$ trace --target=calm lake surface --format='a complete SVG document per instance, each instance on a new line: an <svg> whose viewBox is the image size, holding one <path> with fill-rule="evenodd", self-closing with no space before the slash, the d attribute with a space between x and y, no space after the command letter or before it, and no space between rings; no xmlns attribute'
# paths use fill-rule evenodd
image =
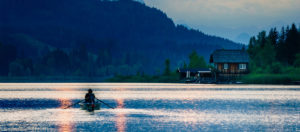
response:
<svg viewBox="0 0 300 132"><path fill-rule="evenodd" d="M120 132L131 131L235 131L300 131L300 86L272 85L213 85L179 84L139 83L0 83L0 131L86 131L91 130L96 131L116 131ZM97 97L111 106L116 107L116 109L111 109L102 104L101 110L90 112L80 110L79 106L75 106L68 109L62 109L67 106L83 99L86 92L89 87L93 89Z"/></svg>

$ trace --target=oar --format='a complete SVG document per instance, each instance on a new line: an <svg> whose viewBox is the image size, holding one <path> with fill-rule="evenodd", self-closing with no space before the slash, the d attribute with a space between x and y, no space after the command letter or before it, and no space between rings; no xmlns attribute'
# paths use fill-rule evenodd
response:
<svg viewBox="0 0 300 132"><path fill-rule="evenodd" d="M110 108L114 109L116 109L106 103L98 99L97 100L101 102Z"/></svg>
<svg viewBox="0 0 300 132"><path fill-rule="evenodd" d="M81 100L77 102L64 108L65 109L69 108L85 100Z"/></svg>

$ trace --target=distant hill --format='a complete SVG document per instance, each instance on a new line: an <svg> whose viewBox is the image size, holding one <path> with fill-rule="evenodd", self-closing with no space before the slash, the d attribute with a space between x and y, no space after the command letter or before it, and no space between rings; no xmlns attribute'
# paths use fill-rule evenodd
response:
<svg viewBox="0 0 300 132"><path fill-rule="evenodd" d="M157 69L161 69L166 58L170 59L173 68L182 65L187 59L188 55L192 50L196 50L198 54L202 55L207 59L212 51L218 48L231 48L229 49L241 48L241 45L226 39L214 36L207 35L198 30L188 29L180 25L175 25L173 21L163 12L155 8L151 8L139 2L128 0L113 1L109 0L0 0L0 41L4 44L10 44L15 45L22 54L31 58L37 58L55 48L60 48L67 52L80 45L85 45L88 52L92 55L96 55L100 52L106 52L110 55L110 59L114 61L120 61L120 58L126 58L131 61L126 61L123 63L140 64L141 70L152 74ZM112 63L113 66L119 63Z"/></svg>

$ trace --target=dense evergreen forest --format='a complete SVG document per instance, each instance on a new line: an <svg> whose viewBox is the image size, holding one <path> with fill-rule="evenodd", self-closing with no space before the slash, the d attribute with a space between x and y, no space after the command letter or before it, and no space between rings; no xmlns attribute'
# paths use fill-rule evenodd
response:
<svg viewBox="0 0 300 132"><path fill-rule="evenodd" d="M228 48L232 49L241 48L241 45L219 37L207 35L198 30L188 29L181 25L175 25L171 19L163 12L155 8L148 7L141 3L129 0L112 1L100 0L0 0L0 59L1 63L0 70L0 76L19 77L47 77L51 76L92 77L110 77L116 75L134 75L138 73L144 73L152 75L156 75L163 74L165 60L170 58L170 70L184 65L184 61L188 63L188 54L194 50L207 60L213 50L221 48Z"/></svg>
<svg viewBox="0 0 300 132"><path fill-rule="evenodd" d="M248 47L248 51L250 58L250 66L251 74L245 77L244 81L251 83L288 83L292 81L299 81L300 79L300 28L297 28L295 24L290 25L292 26L282 27L280 32L275 28L271 29L268 34L264 31L260 32L256 37L251 37Z"/></svg>

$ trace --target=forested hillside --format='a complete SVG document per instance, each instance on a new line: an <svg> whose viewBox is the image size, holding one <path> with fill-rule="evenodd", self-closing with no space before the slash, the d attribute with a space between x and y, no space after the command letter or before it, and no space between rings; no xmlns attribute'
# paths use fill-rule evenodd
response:
<svg viewBox="0 0 300 132"><path fill-rule="evenodd" d="M290 25L292 26L283 27L279 32L276 28L272 28L268 33L265 31L260 32L256 37L251 37L248 47L248 52L251 58L250 65L251 74L245 77L245 81L249 83L290 83L294 81L299 81L300 79L300 28L297 28L295 24Z"/></svg>
<svg viewBox="0 0 300 132"><path fill-rule="evenodd" d="M171 19L164 13L157 9L148 7L141 3L129 0L112 1L98 0L0 0L0 50L6 51L10 50L13 52L1 52L1 76L54 76L58 75L69 76L108 76L118 74L134 74L141 72L152 74L160 73L162 71L165 59L170 59L172 68L182 65L187 61L188 55L191 51L195 50L207 59L211 52L218 48L239 48L242 46L229 40L218 37L206 35L200 31L186 28L180 25L175 25Z"/></svg>

